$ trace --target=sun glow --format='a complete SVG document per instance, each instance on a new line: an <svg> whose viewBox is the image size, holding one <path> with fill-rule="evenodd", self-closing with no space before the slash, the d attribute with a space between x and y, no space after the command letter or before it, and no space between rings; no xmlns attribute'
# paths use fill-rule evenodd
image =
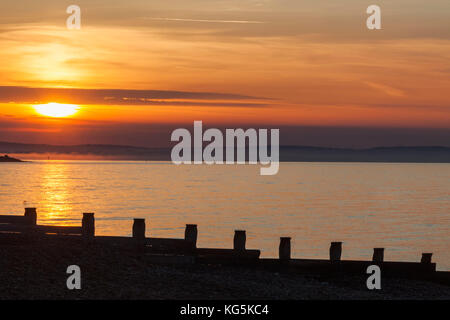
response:
<svg viewBox="0 0 450 320"><path fill-rule="evenodd" d="M79 111L79 106L75 105L67 104L51 103L47 103L49 104L35 105L34 107L35 111L40 114L45 116L58 118L71 116L75 114Z"/></svg>

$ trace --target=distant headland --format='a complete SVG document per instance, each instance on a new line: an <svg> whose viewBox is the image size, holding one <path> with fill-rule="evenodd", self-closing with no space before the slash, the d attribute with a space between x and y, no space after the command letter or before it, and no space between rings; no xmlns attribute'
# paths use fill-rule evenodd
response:
<svg viewBox="0 0 450 320"><path fill-rule="evenodd" d="M3 155L5 156L0 156L0 162L22 162L24 161L14 158L10 157L7 155Z"/></svg>

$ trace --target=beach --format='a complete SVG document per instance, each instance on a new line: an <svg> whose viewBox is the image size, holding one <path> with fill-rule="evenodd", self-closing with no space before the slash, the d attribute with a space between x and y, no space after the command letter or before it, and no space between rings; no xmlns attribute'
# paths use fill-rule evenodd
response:
<svg viewBox="0 0 450 320"><path fill-rule="evenodd" d="M19 299L45 300L74 299L112 299L201 300L302 300L393 299L446 300L450 299L450 287L426 281L419 281L404 279L383 278L381 290L368 290L366 286L366 276L334 275L322 276L311 274L298 274L258 270L244 266L202 265L195 264L181 265L163 265L150 263L145 257L130 250L121 250L115 247L87 245L72 239L56 239L31 243L7 242L3 237L0 246L0 300ZM69 276L66 272L68 265L78 265L81 270L81 290L69 290L66 285L66 281Z"/></svg>

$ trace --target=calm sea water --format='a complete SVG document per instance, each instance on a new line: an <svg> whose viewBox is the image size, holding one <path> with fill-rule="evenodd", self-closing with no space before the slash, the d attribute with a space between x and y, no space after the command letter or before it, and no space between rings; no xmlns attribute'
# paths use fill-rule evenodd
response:
<svg viewBox="0 0 450 320"><path fill-rule="evenodd" d="M196 223L199 227L199 246L231 248L235 229L247 229L248 247L261 249L263 257L276 257L280 236L292 236L293 257L302 258L327 258L330 241L343 241L343 259L370 259L373 247L386 247L385 260L418 261L422 252L432 252L440 270L450 270L450 164L314 163L282 163L277 176L259 176L259 166L178 166L161 162L36 161L28 163L4 163L0 165L0 214L23 214L24 206L36 206L38 210L38 223L57 225L79 225L83 212L95 212L97 235L131 235L132 218L147 218L147 235L166 237L183 237L185 223Z"/></svg>

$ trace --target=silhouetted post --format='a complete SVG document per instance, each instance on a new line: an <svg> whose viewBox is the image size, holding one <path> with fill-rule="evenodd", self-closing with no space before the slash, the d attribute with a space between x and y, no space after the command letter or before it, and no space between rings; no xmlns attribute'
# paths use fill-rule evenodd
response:
<svg viewBox="0 0 450 320"><path fill-rule="evenodd" d="M431 264L432 262L432 253L422 253L421 263L426 264Z"/></svg>
<svg viewBox="0 0 450 320"><path fill-rule="evenodd" d="M332 242L330 248L329 252L330 254L330 261L333 262L339 261L341 260L342 248L342 242Z"/></svg>
<svg viewBox="0 0 450 320"><path fill-rule="evenodd" d="M134 220L133 227L133 238L134 238L137 245L144 245L145 243L145 230L146 228L145 223L145 219L139 219L135 218Z"/></svg>
<svg viewBox="0 0 450 320"><path fill-rule="evenodd" d="M37 213L36 208L25 208L25 212L24 217L26 218L26 222L28 225L32 225L35 226L37 222Z"/></svg>
<svg viewBox="0 0 450 320"><path fill-rule="evenodd" d="M83 213L82 224L82 235L85 240L90 240L94 239L95 235L95 222L94 213Z"/></svg>
<svg viewBox="0 0 450 320"><path fill-rule="evenodd" d="M373 256L372 261L375 262L383 262L384 260L384 248L374 248Z"/></svg>
<svg viewBox="0 0 450 320"><path fill-rule="evenodd" d="M246 231L244 230L235 230L234 241L234 250L239 251L245 251L246 249Z"/></svg>
<svg viewBox="0 0 450 320"><path fill-rule="evenodd" d="M279 259L283 261L287 261L291 259L291 238L289 237L282 237L280 238L279 253Z"/></svg>
<svg viewBox="0 0 450 320"><path fill-rule="evenodd" d="M194 248L196 247L198 232L197 225L195 224L188 224L186 225L185 234L185 240L190 242L193 244Z"/></svg>

